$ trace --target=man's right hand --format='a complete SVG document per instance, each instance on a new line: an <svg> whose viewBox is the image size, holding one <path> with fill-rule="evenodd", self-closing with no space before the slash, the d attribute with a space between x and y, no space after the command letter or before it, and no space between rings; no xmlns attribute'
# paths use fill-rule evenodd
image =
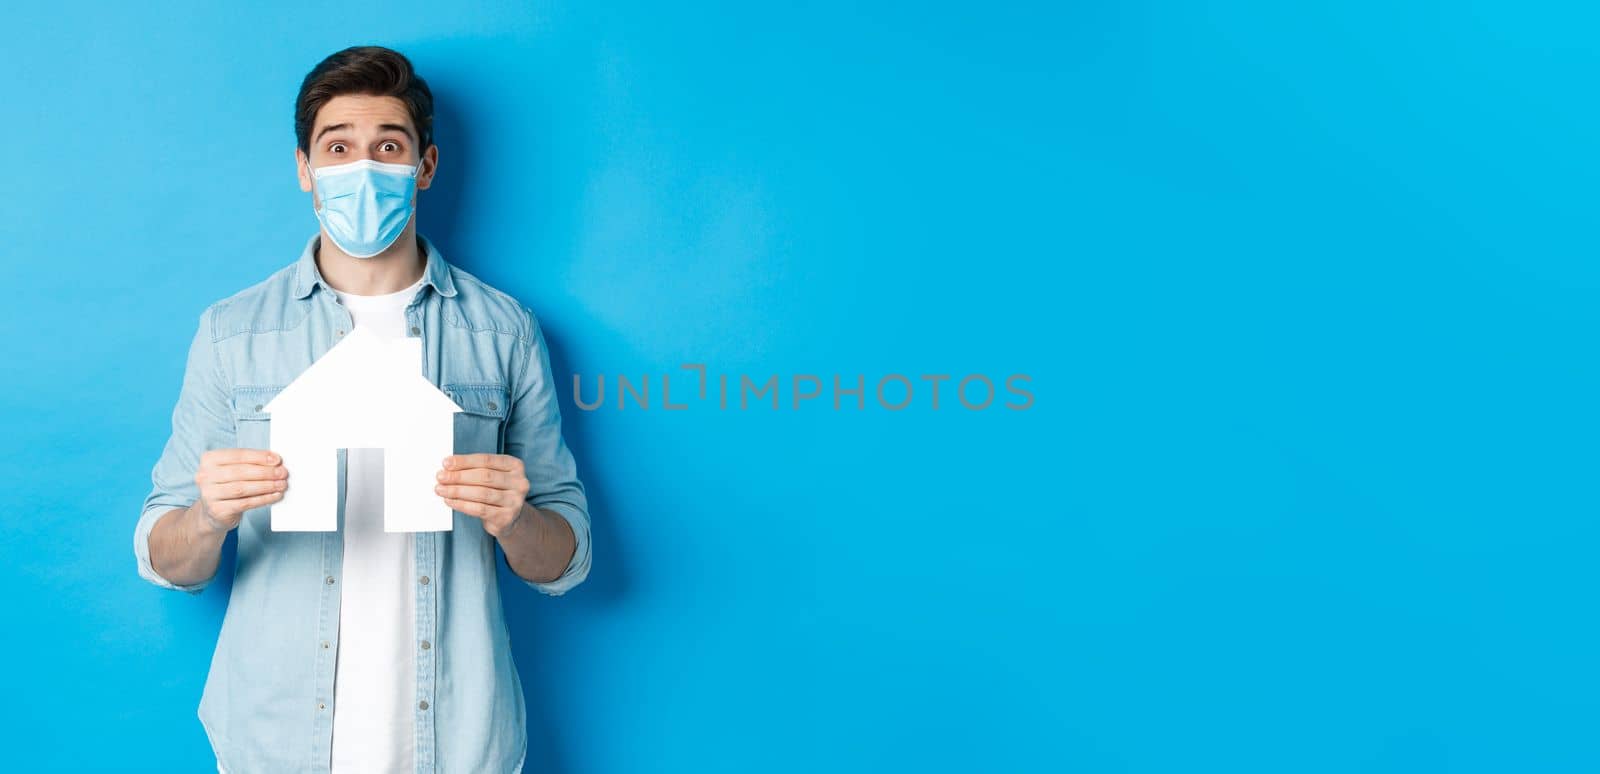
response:
<svg viewBox="0 0 1600 774"><path fill-rule="evenodd" d="M268 505L281 499L287 486L287 471L278 455L268 450L254 449L219 449L203 452L195 478L201 497L193 506L202 526L225 533L237 527L245 511Z"/></svg>

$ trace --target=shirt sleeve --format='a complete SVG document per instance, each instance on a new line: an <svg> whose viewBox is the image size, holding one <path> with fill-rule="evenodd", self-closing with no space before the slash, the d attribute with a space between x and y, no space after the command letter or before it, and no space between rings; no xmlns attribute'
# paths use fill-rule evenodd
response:
<svg viewBox="0 0 1600 774"><path fill-rule="evenodd" d="M584 488L577 475L575 461L562 437L560 411L542 330L531 311L524 307L531 330L519 377L516 381L505 434L505 452L522 460L530 485L527 502L536 507L553 511L568 520L577 543L572 558L562 575L545 584L522 579L530 586L546 594L561 595L587 578L590 566L590 520Z"/></svg>
<svg viewBox="0 0 1600 774"><path fill-rule="evenodd" d="M134 550L140 576L161 587L198 594L212 579L189 585L173 583L156 572L150 559L149 538L156 521L173 509L187 508L199 498L198 487L194 479L202 453L206 450L231 447L234 437L232 414L228 402L228 388L215 352L212 322L215 312L214 305L202 312L188 355L180 393L172 415L171 433L152 472L152 489L145 499L134 534Z"/></svg>

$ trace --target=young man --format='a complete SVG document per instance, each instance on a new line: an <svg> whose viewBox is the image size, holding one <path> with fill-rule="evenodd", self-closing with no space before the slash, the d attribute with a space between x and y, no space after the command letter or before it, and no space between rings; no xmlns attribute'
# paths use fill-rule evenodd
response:
<svg viewBox="0 0 1600 774"><path fill-rule="evenodd" d="M198 712L223 772L516 772L525 752L524 702L505 627L496 576L497 545L514 574L545 594L561 594L585 579L590 565L589 518L584 490L564 441L545 343L536 317L516 300L446 262L435 245L415 231L416 191L428 188L437 170L430 89L401 54L374 46L338 51L317 65L303 80L295 108L299 177L321 226L295 261L257 284L205 308L192 342L171 429L133 537L139 573L158 586L198 593L215 577L225 536L238 532L234 583ZM384 336L421 338L423 374L463 408L454 421L456 453L441 461L435 492L455 511L452 532L388 533L383 528L382 450L350 449L339 452L338 532L272 532L269 507L294 483L267 442L270 417L261 409L278 392L357 325Z"/></svg>

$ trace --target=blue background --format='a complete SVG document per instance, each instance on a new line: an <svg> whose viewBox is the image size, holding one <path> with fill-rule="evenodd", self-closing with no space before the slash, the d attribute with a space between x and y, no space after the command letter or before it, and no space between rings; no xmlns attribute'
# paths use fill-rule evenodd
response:
<svg viewBox="0 0 1600 774"><path fill-rule="evenodd" d="M390 44L412 57L437 94L441 174L420 205L422 229L457 263L532 306L546 327L558 378L673 373L686 361L732 375L1030 374L1033 408L971 412L954 403L833 412L823 399L796 409L577 412L563 387L568 436L593 499L595 568L588 583L560 600L504 587L530 710L530 772L785 771L1600 771L1595 562L1596 368L1596 15L1576 4L1459 2L999 4L599 4L278 3L255 11L52 2L4 10L2 259L0 582L8 681L0 713L9 770L211 771L211 753L194 714L229 587L223 581L196 599L138 579L130 539L168 425L199 310L294 260L316 223L295 179L291 109L300 78L323 56L352 43Z"/></svg>

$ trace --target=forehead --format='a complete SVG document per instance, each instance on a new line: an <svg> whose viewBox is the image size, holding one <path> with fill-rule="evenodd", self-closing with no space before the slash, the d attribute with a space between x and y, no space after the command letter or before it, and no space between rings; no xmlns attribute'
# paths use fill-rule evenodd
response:
<svg viewBox="0 0 1600 774"><path fill-rule="evenodd" d="M380 124L391 123L412 127L410 116L403 102L398 97L365 95L337 95L321 106L314 121L313 135L325 126L348 123L357 131L375 132Z"/></svg>

